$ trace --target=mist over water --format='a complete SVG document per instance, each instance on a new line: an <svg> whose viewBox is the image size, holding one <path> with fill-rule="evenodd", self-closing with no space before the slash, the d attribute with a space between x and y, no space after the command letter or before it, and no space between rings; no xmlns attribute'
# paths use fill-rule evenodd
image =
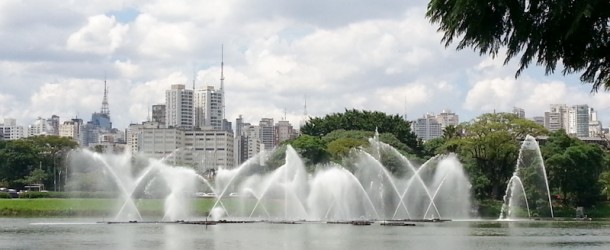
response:
<svg viewBox="0 0 610 250"><path fill-rule="evenodd" d="M266 220L291 221L299 220L318 221L369 220L471 219L471 186L461 164L455 155L440 155L417 167L397 150L374 137L369 140L369 146L352 150L342 165L334 163L312 167L313 172L308 172L303 160L291 146L286 147L284 164L274 169L264 164L267 154L261 154L232 169L218 169L214 175L203 176L192 168L166 165L162 159L143 159L128 154L114 155L100 154L85 150L75 152L72 162L72 168L82 167L73 176L85 177L86 171L101 171L105 177L104 187L120 194L115 221L142 221L142 216L136 205L138 199L149 198L163 199L163 217L154 219L165 221L190 220L195 218L191 204L196 194L203 193L215 199L215 203L208 213L212 219Z"/></svg>

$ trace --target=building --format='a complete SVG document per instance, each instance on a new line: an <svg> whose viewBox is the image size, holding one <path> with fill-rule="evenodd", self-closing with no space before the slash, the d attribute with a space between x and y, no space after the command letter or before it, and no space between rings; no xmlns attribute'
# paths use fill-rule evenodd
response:
<svg viewBox="0 0 610 250"><path fill-rule="evenodd" d="M59 126L59 136L63 137L67 137L70 138L79 143L79 145L83 145L84 143L83 127L83 123L82 119L75 118L69 121L65 121L60 125Z"/></svg>
<svg viewBox="0 0 610 250"><path fill-rule="evenodd" d="M202 170L219 167L228 168L234 167L234 145L233 134L228 131L216 130L203 130L197 129L193 130L174 128L165 128L160 123L154 122L147 122L140 124L131 124L126 133L127 148L134 154L141 154L147 157L162 159L169 164L183 166L191 166Z"/></svg>
<svg viewBox="0 0 610 250"><path fill-rule="evenodd" d="M262 118L260 122L259 123L259 131L260 129L259 136L261 142L264 146L264 149L269 151L274 149L277 144L276 143L276 136L275 131L274 122L273 118Z"/></svg>
<svg viewBox="0 0 610 250"><path fill-rule="evenodd" d="M50 126L50 132L49 130L50 135L59 135L59 129L60 121L60 117L56 115L52 115L50 119L48 119L48 122Z"/></svg>
<svg viewBox="0 0 610 250"><path fill-rule="evenodd" d="M544 127L553 132L558 130L563 129L567 131L568 123L568 117L567 113L568 107L564 104L550 104L550 110L544 114Z"/></svg>
<svg viewBox="0 0 610 250"><path fill-rule="evenodd" d="M28 126L27 131L27 137L34 136L45 135L49 135L51 132L51 127L47 121L46 119L39 117L32 124Z"/></svg>
<svg viewBox="0 0 610 250"><path fill-rule="evenodd" d="M162 104L152 105L152 121L155 122L160 123L158 124L165 125L166 123L166 105Z"/></svg>
<svg viewBox="0 0 610 250"><path fill-rule="evenodd" d="M223 89L215 90L213 86L208 86L204 89L197 89L195 92L195 111L196 123L198 127L208 127L217 130L224 130L224 106Z"/></svg>
<svg viewBox="0 0 610 250"><path fill-rule="evenodd" d="M276 146L285 141L288 140L296 138L298 135L297 131L293 128L289 121L278 121L275 125L275 143L274 143Z"/></svg>
<svg viewBox="0 0 610 250"><path fill-rule="evenodd" d="M26 129L22 126L17 125L17 123L15 119L7 118L5 118L3 123L0 123L0 135L2 136L3 140L15 140L20 139L25 137L26 133Z"/></svg>
<svg viewBox="0 0 610 250"><path fill-rule="evenodd" d="M109 108L108 97L108 89L106 80L104 80L104 90L102 103L101 107L100 112L96 112L92 113L90 121L89 121L82 125L79 125L80 135L78 136L82 139L81 146L88 147L92 145L101 143L100 136L104 134L113 133L117 132L119 130L113 129Z"/></svg>
<svg viewBox="0 0 610 250"><path fill-rule="evenodd" d="M602 135L603 133L601 121L598 120L597 115L597 111L593 109L595 108L590 108L589 113L589 137L598 137Z"/></svg>
<svg viewBox="0 0 610 250"><path fill-rule="evenodd" d="M543 116L534 116L533 118L532 116L532 121L533 121L537 124L541 126L545 126L545 117Z"/></svg>
<svg viewBox="0 0 610 250"><path fill-rule="evenodd" d="M448 126L455 126L459 125L459 116L451 111L450 109L444 109L442 112L437 115L436 114L436 119L439 124L440 124L442 129L446 128Z"/></svg>
<svg viewBox="0 0 610 250"><path fill-rule="evenodd" d="M578 137L589 137L589 109L588 105L572 105L568 110L568 121L567 134L574 135Z"/></svg>
<svg viewBox="0 0 610 250"><path fill-rule="evenodd" d="M165 111L166 115L165 118L166 126L172 128L193 129L195 125L194 114L193 90L185 89L185 85L181 84L175 84L170 86L172 88L166 91L166 96Z"/></svg>
<svg viewBox="0 0 610 250"><path fill-rule="evenodd" d="M512 113L519 117L520 118L525 118L525 112L523 108L513 107L513 109Z"/></svg>
<svg viewBox="0 0 610 250"><path fill-rule="evenodd" d="M197 167L202 170L209 169L215 169L219 167L226 168L232 168L235 166L234 159L234 144L233 135L231 132L222 130L196 130L194 131L183 131L184 135L184 139L183 144L185 148L182 159L185 164Z"/></svg>
<svg viewBox="0 0 610 250"><path fill-rule="evenodd" d="M413 131L417 136L419 138L425 141L432 139L437 138L442 136L442 126L437 120L436 116L430 114L426 114L421 118L419 118L412 123Z"/></svg>

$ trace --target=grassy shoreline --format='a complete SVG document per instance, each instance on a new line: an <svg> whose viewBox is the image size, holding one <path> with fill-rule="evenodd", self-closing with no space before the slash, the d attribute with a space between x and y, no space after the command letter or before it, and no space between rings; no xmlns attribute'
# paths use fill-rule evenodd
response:
<svg viewBox="0 0 610 250"><path fill-rule="evenodd" d="M109 217L114 215L120 209L121 203L118 199L91 198L43 198L39 199L0 199L0 217L85 217L89 216L94 217ZM136 202L136 205L142 216L163 216L163 200L159 199L144 199ZM206 216L216 200L213 199L191 199L194 215Z"/></svg>
<svg viewBox="0 0 610 250"><path fill-rule="evenodd" d="M120 200L111 198L51 198L29 199L19 198L21 199L0 199L0 217L110 217L115 215L122 205ZM164 200L160 199L142 199L136 201L136 205L142 216L153 216L158 217L163 215ZM501 201L479 201L478 208L480 218L491 219L497 218L500 212ZM207 216L209 212L214 205L216 199L202 198L190 199L193 216ZM602 202L597 207L589 209L585 209L585 214L596 220L601 219L606 220L610 219L610 202ZM554 207L555 217L573 218L575 214L575 208L558 207ZM238 205L226 199L224 202L226 206L233 206Z"/></svg>

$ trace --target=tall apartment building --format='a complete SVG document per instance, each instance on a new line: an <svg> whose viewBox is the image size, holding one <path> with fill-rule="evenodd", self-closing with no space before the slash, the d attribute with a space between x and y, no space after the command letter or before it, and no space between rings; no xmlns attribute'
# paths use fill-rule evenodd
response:
<svg viewBox="0 0 610 250"><path fill-rule="evenodd" d="M439 124L441 125L441 129L443 129L448 126L455 126L459 125L459 116L448 109L444 109L446 110L442 110L442 112L437 115L436 114L436 119Z"/></svg>
<svg viewBox="0 0 610 250"><path fill-rule="evenodd" d="M448 126L455 126L459 125L459 116L447 108L437 115L431 114L427 114L420 118L419 118L412 123L412 130L417 136L423 140L428 140L436 138L441 137L444 129Z"/></svg>
<svg viewBox="0 0 610 250"><path fill-rule="evenodd" d="M276 137L274 124L274 120L271 118L262 118L260 122L259 123L259 131L260 129L259 138L260 138L265 150L273 150L273 149L276 145Z"/></svg>
<svg viewBox="0 0 610 250"><path fill-rule="evenodd" d="M31 136L48 135L51 133L51 128L47 120L43 118L39 117L32 124L28 126L27 131L27 136L29 137Z"/></svg>
<svg viewBox="0 0 610 250"><path fill-rule="evenodd" d="M573 105L568 110L568 126L567 130L568 134L575 135L578 137L589 137L589 109L588 105Z"/></svg>
<svg viewBox="0 0 610 250"><path fill-rule="evenodd" d="M278 121L275 125L275 145L278 145L284 141L296 138L298 136L297 132L293 128L289 121Z"/></svg>
<svg viewBox="0 0 610 250"><path fill-rule="evenodd" d="M597 115L597 111L593 109L595 108L590 108L589 113L589 137L598 137L603 134L601 121L598 120Z"/></svg>
<svg viewBox="0 0 610 250"><path fill-rule="evenodd" d="M194 101L196 125L199 127L208 127L217 130L225 130L224 125L224 94L222 89L217 90L212 86L208 86L204 89L199 89L195 90L195 94Z"/></svg>
<svg viewBox="0 0 610 250"><path fill-rule="evenodd" d="M550 104L550 110L544 114L544 127L551 131L556 131L560 129L563 129L567 131L568 123L568 118L567 113L568 107L564 104Z"/></svg>
<svg viewBox="0 0 610 250"><path fill-rule="evenodd" d="M50 135L59 135L59 129L60 121L60 117L56 115L52 115L50 119L48 119L49 124L50 128L50 132L49 130Z"/></svg>
<svg viewBox="0 0 610 250"><path fill-rule="evenodd" d="M272 150L283 141L295 138L298 136L297 131L292 126L289 121L279 121L275 124L273 118L262 118L257 126L244 122L241 115L236 119L235 136L235 160L236 164L240 164L264 150Z"/></svg>
<svg viewBox="0 0 610 250"><path fill-rule="evenodd" d="M194 114L193 90L185 89L185 85L181 84L176 84L172 85L170 90L166 90L166 102L165 106L166 116L165 121L167 127L187 129L192 129L195 125Z"/></svg>
<svg viewBox="0 0 610 250"><path fill-rule="evenodd" d="M79 143L79 145L84 145L84 139L83 130L84 128L82 119L81 119L76 118L69 121L65 121L61 124L59 126L59 136L63 137L67 137L70 138Z"/></svg>
<svg viewBox="0 0 610 250"><path fill-rule="evenodd" d="M585 104L579 105L568 106L564 104L551 104L549 112L545 112L544 122L544 126L551 131L556 131L563 128L567 134L579 137L597 137L602 131L601 123L597 119L597 112L592 108Z"/></svg>
<svg viewBox="0 0 610 250"><path fill-rule="evenodd" d="M7 118L5 118L3 123L0 123L0 133L2 136L3 140L15 140L23 138L26 136L26 129L22 126L17 125L17 123L15 119Z"/></svg>
<svg viewBox="0 0 610 250"><path fill-rule="evenodd" d="M430 114L426 114L421 118L419 118L412 123L412 128L414 133L420 138L425 141L432 139L437 138L442 136L442 126L437 120L436 116Z"/></svg>

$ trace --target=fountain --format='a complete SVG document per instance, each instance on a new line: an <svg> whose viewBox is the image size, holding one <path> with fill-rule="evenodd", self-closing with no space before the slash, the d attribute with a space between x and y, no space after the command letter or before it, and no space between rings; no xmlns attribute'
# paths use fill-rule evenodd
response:
<svg viewBox="0 0 610 250"><path fill-rule="evenodd" d="M526 217L531 218L532 216L539 217L554 217L549 187L546 171L538 143L533 136L527 135L522 144L519 153L517 164L514 172L508 183L504 198L504 202L499 219L514 219Z"/></svg>
<svg viewBox="0 0 610 250"><path fill-rule="evenodd" d="M379 141L376 135L369 140L369 146L352 150L344 165L334 163L316 167L315 171L308 173L301 157L290 145L286 147L284 164L274 169L265 165L266 154L259 154L236 168L228 169L218 169L213 179L206 179L191 168L165 164L163 160L147 159L140 162L133 160L138 158L129 154L105 155L85 150L78 151L74 165L83 165L103 171L114 191L120 194L120 206L114 221L143 221L143 216L136 206L139 200L145 196L163 199L163 216L156 221L180 221L194 218L190 205L194 194L205 189L215 197L214 204L208 213L211 220L296 222L301 220L314 221L335 221L415 220L464 219L469 218L470 204L470 185L461 165L454 154L434 157L418 168L406 157L389 145ZM164 158L170 158L175 152Z"/></svg>
<svg viewBox="0 0 610 250"><path fill-rule="evenodd" d="M218 201L228 199L239 200L242 205L237 209L217 213L228 217L249 220L265 220L288 221L302 220L313 221L362 220L416 220L450 218L468 219L470 210L470 185L461 165L455 155L437 156L427 162L419 168L415 168L412 163L395 149L374 137L370 141L370 147L355 149L351 152L348 165L331 164L318 167L314 173L308 174L302 161L295 150L289 145L286 149L286 163L274 170L266 172L251 171L255 168L266 169L257 164L262 159L255 159L251 162L247 162L235 169L219 169L216 184L216 190L224 190L218 197ZM389 171L384 161L392 162L394 168L400 168L406 173L399 177ZM225 193L235 193L238 197L227 197ZM219 211L216 205L212 210Z"/></svg>
<svg viewBox="0 0 610 250"><path fill-rule="evenodd" d="M189 202L196 189L197 184L203 184L206 188L214 190L208 181L191 168L170 166L164 163L165 159L175 154L177 150L162 159L145 159L145 164L134 162L135 158L130 153L118 154L102 154L86 150L76 150L71 155L71 166L73 170L74 182L84 181L78 179L79 174L98 171L104 174L107 181L101 181L97 190L110 190L117 193L121 202L118 211L114 217L113 221L142 221L143 217L136 205L136 198L146 196L162 196L164 200L163 205L163 216L160 221L171 221L182 220L191 218Z"/></svg>

